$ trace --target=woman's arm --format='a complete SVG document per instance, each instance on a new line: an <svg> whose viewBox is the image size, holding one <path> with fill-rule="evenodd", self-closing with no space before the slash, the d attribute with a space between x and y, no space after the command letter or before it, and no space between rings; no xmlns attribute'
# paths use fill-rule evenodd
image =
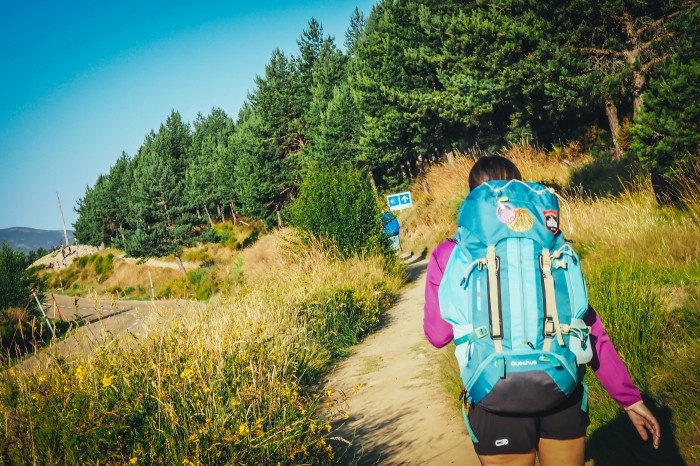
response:
<svg viewBox="0 0 700 466"><path fill-rule="evenodd" d="M584 318L585 323L591 327L590 339L593 346L593 358L589 364L605 389L616 402L624 408L638 402L642 399L639 390L634 384L625 365L619 356L610 339L598 315L590 306L588 312Z"/></svg>
<svg viewBox="0 0 700 466"><path fill-rule="evenodd" d="M451 325L443 320L440 313L438 294L439 287L447 262L456 243L445 241L436 247L431 255L427 268L425 291L424 317L423 322L424 332L429 342L435 347L440 348L448 344L453 338L453 330Z"/></svg>

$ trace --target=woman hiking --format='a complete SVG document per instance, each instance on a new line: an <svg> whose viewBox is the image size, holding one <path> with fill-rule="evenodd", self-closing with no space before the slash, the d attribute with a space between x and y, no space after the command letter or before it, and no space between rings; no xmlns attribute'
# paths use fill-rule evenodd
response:
<svg viewBox="0 0 700 466"><path fill-rule="evenodd" d="M484 408L479 402L470 404L465 419L482 465L534 466L537 457L541 466L580 466L584 464L585 435L589 423L586 388L580 382L563 402L548 410L529 414L515 414ZM593 353L588 363L607 392L625 411L643 440L651 438L654 448L658 448L660 441L660 424L643 402L639 390L632 381L628 371L612 344L599 317L592 307L588 307L583 319L590 332L589 338ZM443 319L439 291L450 258L457 245L454 239L440 243L432 253L428 266L425 289L424 330L427 340L439 349L454 340L454 325ZM469 174L469 187L472 192L480 185L497 180L523 180L520 172L513 162L499 155L489 155L481 158L475 163ZM512 222L515 209L505 209L498 213L501 222ZM558 233L558 222L550 228L552 233ZM471 338L483 338L483 333ZM534 348L530 341L524 340L528 345ZM521 229L529 228L527 222ZM479 293L488 291L484 287ZM551 211L544 211L545 217ZM552 213L552 221L557 213ZM503 205L508 206L507 198Z"/></svg>

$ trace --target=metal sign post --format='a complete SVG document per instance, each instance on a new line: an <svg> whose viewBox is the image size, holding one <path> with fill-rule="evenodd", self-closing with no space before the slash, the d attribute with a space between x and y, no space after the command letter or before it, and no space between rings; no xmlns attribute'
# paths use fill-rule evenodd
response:
<svg viewBox="0 0 700 466"><path fill-rule="evenodd" d="M56 338L55 330L45 312L43 307L40 302L37 295L36 290L32 290L32 293L46 322L50 329L54 339L55 338Z"/></svg>

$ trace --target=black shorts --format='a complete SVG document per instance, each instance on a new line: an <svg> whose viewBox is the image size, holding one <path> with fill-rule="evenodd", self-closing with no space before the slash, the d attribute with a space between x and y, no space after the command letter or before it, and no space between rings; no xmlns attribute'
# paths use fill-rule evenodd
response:
<svg viewBox="0 0 700 466"><path fill-rule="evenodd" d="M478 442L473 443L478 455L490 455L520 453L526 453L536 449L540 438L563 440L570 440L585 436L589 421L588 410L582 410L582 403L584 390L581 384L566 401L554 409L534 415L501 415L487 411L476 405L470 407L468 415L470 426Z"/></svg>

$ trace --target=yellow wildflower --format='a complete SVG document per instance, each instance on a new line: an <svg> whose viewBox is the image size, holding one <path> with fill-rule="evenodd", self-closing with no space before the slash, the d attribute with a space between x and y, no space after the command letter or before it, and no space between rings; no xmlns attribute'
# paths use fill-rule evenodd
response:
<svg viewBox="0 0 700 466"><path fill-rule="evenodd" d="M137 465L138 463L138 458L136 457L132 457L131 459L130 457L129 464L132 465Z"/></svg>
<svg viewBox="0 0 700 466"><path fill-rule="evenodd" d="M333 390L329 389L326 391L326 395L329 397L332 397L334 393Z"/></svg>
<svg viewBox="0 0 700 466"><path fill-rule="evenodd" d="M238 429L238 434L242 436L247 434L249 432L249 428L247 424L248 423L241 423Z"/></svg>
<svg viewBox="0 0 700 466"><path fill-rule="evenodd" d="M190 368L186 368L188 369L183 370L181 374L180 373L180 378L185 379L191 379L194 375L194 371Z"/></svg>
<svg viewBox="0 0 700 466"><path fill-rule="evenodd" d="M113 379L113 375L106 373L103 376L102 380L102 384L103 388L107 388L111 386L112 384Z"/></svg>
<svg viewBox="0 0 700 466"><path fill-rule="evenodd" d="M78 382L82 382L84 379L87 371L86 371L85 367L81 364L75 370L75 375L74 373L75 378Z"/></svg>

